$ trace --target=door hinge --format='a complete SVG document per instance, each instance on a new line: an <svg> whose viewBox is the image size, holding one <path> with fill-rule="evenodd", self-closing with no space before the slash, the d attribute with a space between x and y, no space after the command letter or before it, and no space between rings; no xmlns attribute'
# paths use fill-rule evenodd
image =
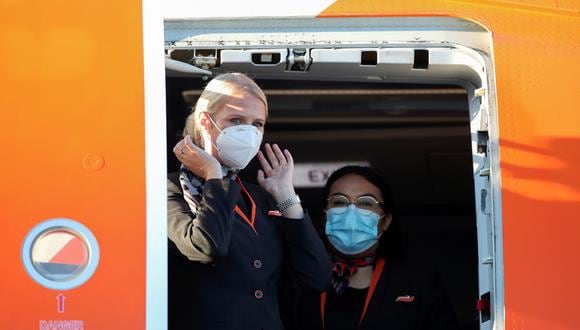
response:
<svg viewBox="0 0 580 330"><path fill-rule="evenodd" d="M301 48L303 49L288 49L288 57L286 63L286 71L308 71L310 65L312 61L310 54L310 49Z"/></svg>

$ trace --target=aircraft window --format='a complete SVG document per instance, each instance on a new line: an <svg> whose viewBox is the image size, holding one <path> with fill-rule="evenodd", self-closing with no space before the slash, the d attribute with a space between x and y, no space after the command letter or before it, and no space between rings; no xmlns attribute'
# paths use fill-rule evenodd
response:
<svg viewBox="0 0 580 330"><path fill-rule="evenodd" d="M99 247L94 235L84 225L69 219L51 219L40 224L28 234L23 245L22 254L23 262L28 273L38 283L46 287L57 290L70 289L81 285L91 278L99 263Z"/></svg>

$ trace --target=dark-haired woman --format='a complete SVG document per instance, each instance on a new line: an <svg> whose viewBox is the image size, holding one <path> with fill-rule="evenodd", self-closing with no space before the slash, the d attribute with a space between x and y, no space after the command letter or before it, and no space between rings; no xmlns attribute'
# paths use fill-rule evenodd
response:
<svg viewBox="0 0 580 330"><path fill-rule="evenodd" d="M299 299L296 328L306 330L317 329L334 330L377 329L400 330L448 330L456 328L456 321L452 307L435 272L431 271L421 263L414 263L404 259L400 251L397 224L392 213L393 204L389 186L376 172L367 167L348 166L338 170L331 175L323 191L325 216L325 233L327 244L333 260L333 273L332 288L320 295L303 296Z"/></svg>

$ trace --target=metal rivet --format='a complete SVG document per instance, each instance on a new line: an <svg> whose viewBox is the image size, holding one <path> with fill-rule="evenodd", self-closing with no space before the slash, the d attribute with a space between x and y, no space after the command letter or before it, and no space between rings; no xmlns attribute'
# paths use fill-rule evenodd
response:
<svg viewBox="0 0 580 330"><path fill-rule="evenodd" d="M105 161L103 157L99 155L95 154L87 154L83 157L82 164L83 162L83 167L88 171L97 171L104 167Z"/></svg>

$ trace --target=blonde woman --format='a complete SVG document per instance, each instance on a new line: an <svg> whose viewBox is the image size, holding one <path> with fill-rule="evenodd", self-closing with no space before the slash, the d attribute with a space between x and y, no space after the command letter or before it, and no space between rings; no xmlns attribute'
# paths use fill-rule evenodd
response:
<svg viewBox="0 0 580 330"><path fill-rule="evenodd" d="M248 77L239 73L229 73L215 77L202 92L193 112L187 119L184 132L184 139L177 143L173 151L182 165L179 173L170 174L168 182L169 290L169 329L283 329L280 313L278 293L282 276L290 276L302 287L318 291L324 291L330 284L331 272L330 260L308 216L304 211L292 185L293 161L290 151L265 143L264 152L259 151L268 113L268 105L263 91ZM257 154L262 169L257 172L258 185L246 184L237 173Z"/></svg>

